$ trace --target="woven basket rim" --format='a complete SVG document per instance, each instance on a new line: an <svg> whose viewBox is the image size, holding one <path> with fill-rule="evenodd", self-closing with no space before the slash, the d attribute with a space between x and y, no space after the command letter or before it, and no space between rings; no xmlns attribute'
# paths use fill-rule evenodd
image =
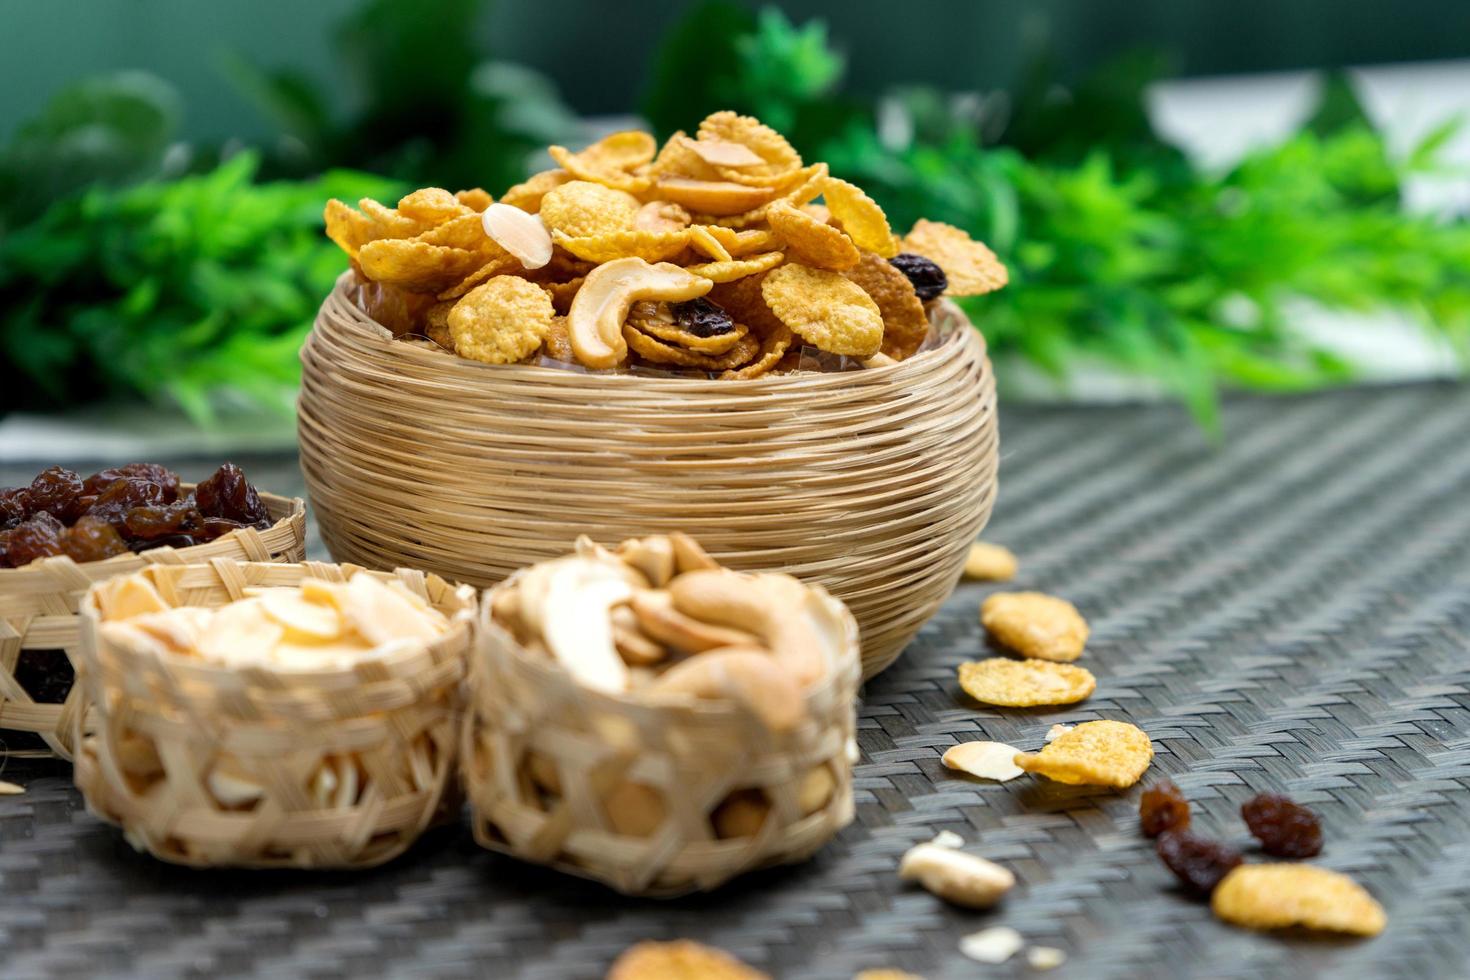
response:
<svg viewBox="0 0 1470 980"><path fill-rule="evenodd" d="M258 490L262 503L266 505L268 512L280 514L268 528L258 530L262 535L279 529L297 517L305 517L306 503L303 497L286 497ZM128 551L102 560L87 562L72 562L80 569L105 569L110 565L120 564L146 557L148 553ZM43 562L67 556L59 555L39 558L23 566L0 569L0 588L4 587L7 578L16 578L21 573L34 572ZM196 548L215 546L234 537L241 529L235 529L213 540L173 550L175 554L187 559ZM180 483L181 488L193 488L198 484Z"/></svg>
<svg viewBox="0 0 1470 980"><path fill-rule="evenodd" d="M457 356L447 351L425 349L399 341L390 330L367 314L349 295L355 274L349 269L339 277L331 293L356 312L361 322L351 324L350 330L379 344L380 350L398 356L438 360L448 355L447 371L463 373L460 378L472 382L478 372L494 371L504 379L558 385L605 386L611 389L659 387L660 393L671 393L673 389L664 385L677 385L683 393L700 394L753 388L772 389L798 384L819 387L852 383L857 378L902 383L907 375L919 373L930 361L951 356L968 331L979 341L981 357L988 355L984 334L974 327L967 314L950 298L943 297L933 302L929 317L939 336L938 342L906 359L889 365L855 371L805 372L789 375L765 375L754 378L724 380L677 375L653 376L611 371L589 371L577 366L554 368L536 364L492 365ZM368 325L376 328L376 334L361 328Z"/></svg>
<svg viewBox="0 0 1470 980"><path fill-rule="evenodd" d="M350 563L313 562L293 563L249 562L219 557L209 562L163 566L170 575L213 569L222 562L246 572L251 569L298 570L306 577L325 568L336 568L348 577L362 571L384 581L401 580L397 572L408 571L423 576L425 583L440 582L450 595L460 598L461 607L448 614L450 629L427 643L397 642L376 648L350 666L320 670L294 670L265 665L245 667L231 666L200 657L191 657L165 650L145 649L109 638L108 647L134 663L186 671L192 676L211 683L247 678L271 679L295 687L332 686L340 682L361 683L360 667L402 667L425 653L435 657L452 654L453 648L464 643L464 634L472 630L477 606L474 587L451 583L434 574L401 569L390 572L372 570ZM85 627L100 638L100 615L97 605L97 592L116 579L90 585L78 610ZM152 566L130 574L143 576L153 570Z"/></svg>

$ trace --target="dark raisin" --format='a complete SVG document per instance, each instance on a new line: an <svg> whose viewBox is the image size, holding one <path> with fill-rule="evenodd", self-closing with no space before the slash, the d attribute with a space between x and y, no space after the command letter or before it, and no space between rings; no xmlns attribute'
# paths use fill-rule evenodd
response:
<svg viewBox="0 0 1470 980"><path fill-rule="evenodd" d="M134 477L123 477L112 482L101 492L88 510L89 514L106 521L121 530L124 517L129 511L140 507L165 505L166 491L162 486L146 479Z"/></svg>
<svg viewBox="0 0 1470 980"><path fill-rule="evenodd" d="M69 524L81 514L80 499L83 495L83 480L74 472L54 465L37 475L28 489L28 499L32 515L42 511L48 512L65 524Z"/></svg>
<svg viewBox="0 0 1470 980"><path fill-rule="evenodd" d="M40 558L63 554L61 537L66 527L47 511L41 511L9 532L6 550L7 564L11 567L20 567Z"/></svg>
<svg viewBox="0 0 1470 980"><path fill-rule="evenodd" d="M937 298L946 290L948 285L947 276L939 266L931 260L913 253L900 253L888 261L908 278L920 300L927 301Z"/></svg>
<svg viewBox="0 0 1470 980"><path fill-rule="evenodd" d="M199 510L203 516L228 519L242 524L263 528L270 526L269 516L256 490L246 479L239 467L231 463L225 463L213 475L198 485L195 492Z"/></svg>
<svg viewBox="0 0 1470 980"><path fill-rule="evenodd" d="M27 519L30 515L29 490L23 487L0 489L0 530L6 530L13 527Z"/></svg>
<svg viewBox="0 0 1470 980"><path fill-rule="evenodd" d="M226 518L210 517L203 517L199 530L195 532L196 536L204 541L213 540L247 525Z"/></svg>
<svg viewBox="0 0 1470 980"><path fill-rule="evenodd" d="M58 704L64 702L73 685L74 679L74 670L68 657L63 650L23 650L19 653L13 673L16 682L38 703Z"/></svg>
<svg viewBox="0 0 1470 980"><path fill-rule="evenodd" d="M130 546L133 551L139 553L162 547L185 548L202 543L202 539L186 534L175 534L162 536L151 540L144 540L140 539L130 542Z"/></svg>
<svg viewBox="0 0 1470 980"><path fill-rule="evenodd" d="M145 463L133 463L122 466L104 469L87 478L84 484L84 493L91 495L99 495L113 483L124 478L139 479L159 485L163 492L161 503L171 503L177 499L180 481L179 475L159 464Z"/></svg>
<svg viewBox="0 0 1470 980"><path fill-rule="evenodd" d="M723 308L703 297L672 304L670 308L678 325L698 337L711 337L730 333L734 328L733 320Z"/></svg>
<svg viewBox="0 0 1470 980"><path fill-rule="evenodd" d="M1242 805L1241 814L1252 834L1260 843L1263 851L1271 855L1290 858L1305 858L1320 854L1323 841L1320 821L1314 812L1281 795L1273 794L1260 794Z"/></svg>
<svg viewBox="0 0 1470 980"><path fill-rule="evenodd" d="M111 524L100 518L85 514L62 535L62 546L66 554L78 562L99 561L128 551L128 546Z"/></svg>
<svg viewBox="0 0 1470 980"><path fill-rule="evenodd" d="M123 517L122 530L131 541L151 541L164 537L178 535L192 535L202 528L204 519L191 496L170 504L139 507L128 510Z"/></svg>
<svg viewBox="0 0 1470 980"><path fill-rule="evenodd" d="M1225 844L1184 831L1168 831L1157 837L1156 852L1165 865L1175 874L1187 891L1206 898L1227 874L1243 862L1239 852Z"/></svg>
<svg viewBox="0 0 1470 980"><path fill-rule="evenodd" d="M1190 805L1176 785L1166 780L1149 787L1141 796L1139 813L1142 832L1149 837L1156 837L1167 831L1188 829L1191 821Z"/></svg>

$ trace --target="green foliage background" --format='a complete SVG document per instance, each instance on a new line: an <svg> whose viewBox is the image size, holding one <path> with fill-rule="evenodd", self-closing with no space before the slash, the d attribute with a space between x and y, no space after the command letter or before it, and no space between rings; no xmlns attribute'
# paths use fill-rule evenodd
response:
<svg viewBox="0 0 1470 980"><path fill-rule="evenodd" d="M1153 132L1145 111L1144 88L1165 73L1159 58L1128 57L1081 85L1062 90L1041 56L1006 93L968 94L901 86L868 101L844 96L841 50L822 23L792 24L781 14L712 1L695 7L660 45L641 110L660 135L693 125L710 110L729 107L757 115L879 199L901 231L920 215L960 225L993 246L1012 270L1012 286L968 305L996 354L1019 357L1060 378L1083 359L1153 379L1184 401L1207 428L1213 428L1221 388L1298 390L1351 381L1359 369L1294 329L1287 302L1302 296L1341 309L1402 308L1470 358L1470 224L1405 213L1400 196L1407 176L1437 167L1437 152L1455 130L1449 123L1404 158L1392 158L1342 79L1329 80L1320 109L1301 131L1221 174L1201 171ZM367 95L360 113L332 119L322 94L293 72L266 72L233 57L223 67L282 134L267 147L231 155L175 142L179 98L161 81L139 73L88 80L66 91L0 153L0 342L19 379L0 394L0 411L115 397L172 401L200 420L239 400L288 409L297 376L296 347L343 260L319 235L321 203L329 196L392 198L405 185L504 187L522 176L540 147L576 139L580 128L546 79L511 63L483 61L464 32L447 34L435 25L470 22L479 0L439 0L417 5L370 0L338 32L339 68Z"/></svg>

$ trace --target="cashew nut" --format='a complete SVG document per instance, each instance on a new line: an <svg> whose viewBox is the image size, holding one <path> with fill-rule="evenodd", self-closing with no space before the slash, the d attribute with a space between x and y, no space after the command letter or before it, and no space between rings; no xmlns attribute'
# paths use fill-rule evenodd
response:
<svg viewBox="0 0 1470 980"><path fill-rule="evenodd" d="M719 625L739 625L755 631L770 648L774 657L804 688L824 676L835 656L841 635L829 636L831 624L820 623L813 614L816 596L790 579L795 589L776 576L749 577L724 569L686 572L672 581L668 590L676 610L698 620Z"/></svg>
<svg viewBox="0 0 1470 980"><path fill-rule="evenodd" d="M713 282L670 263L651 264L638 257L626 257L599 265L588 274L572 303L568 316L569 337L574 355L585 366L598 369L615 367L627 357L627 347L622 328L633 302L644 299L671 301L686 301L702 296L713 287Z"/></svg>
<svg viewBox="0 0 1470 980"><path fill-rule="evenodd" d="M721 839L752 837L758 834L771 810L771 804L765 793L758 789L743 789L732 792L711 814L711 823L717 837Z"/></svg>
<svg viewBox="0 0 1470 980"><path fill-rule="evenodd" d="M542 753L533 750L528 752L524 758L525 771L531 782L536 788L547 794L558 796L562 795L562 788L559 770L553 760Z"/></svg>
<svg viewBox="0 0 1470 980"><path fill-rule="evenodd" d="M615 646L610 610L632 597L633 588L619 563L573 558L563 562L548 579L540 617L543 639L557 662L583 685L599 691L620 692L627 689L627 668Z"/></svg>
<svg viewBox="0 0 1470 980"><path fill-rule="evenodd" d="M901 860L898 873L901 879L916 881L930 892L947 901L970 908L983 909L994 905L1014 884L1014 875L1004 867L972 854L931 843L922 843L910 849Z"/></svg>
<svg viewBox="0 0 1470 980"><path fill-rule="evenodd" d="M804 776L798 791L798 807L804 816L814 813L826 806L831 799L836 787L836 782L831 770L827 765L817 765Z"/></svg>
<svg viewBox="0 0 1470 980"><path fill-rule="evenodd" d="M763 649L748 647L728 647L693 656L669 668L648 688L649 694L682 694L701 699L729 699L742 703L770 729L778 733L792 730L806 718L806 709L801 690L795 680Z"/></svg>
<svg viewBox="0 0 1470 980"><path fill-rule="evenodd" d="M705 181L681 177L667 177L659 180L657 186L658 197L676 203L691 211L711 215L735 215L751 210L772 200L777 194L777 188L760 187L720 181Z"/></svg>
<svg viewBox="0 0 1470 980"><path fill-rule="evenodd" d="M680 574L696 570L717 569L721 567L715 562L695 539L682 532L674 532L668 536L674 551L676 572Z"/></svg>
<svg viewBox="0 0 1470 980"><path fill-rule="evenodd" d="M675 574L675 551L671 538L664 536L652 536L644 538L627 540L620 545L616 553L622 560L645 576L654 588L663 588Z"/></svg>
<svg viewBox="0 0 1470 980"><path fill-rule="evenodd" d="M657 789L642 783L624 781L611 788L603 797L603 807L609 824L616 834L633 837L647 837L655 833L666 817L667 807L662 794Z"/></svg>
<svg viewBox="0 0 1470 980"><path fill-rule="evenodd" d="M756 637L742 630L712 625L683 614L676 609L668 591L641 590L632 595L631 606L644 633L658 641L686 653L696 653L727 646L754 646L757 642Z"/></svg>
<svg viewBox="0 0 1470 980"><path fill-rule="evenodd" d="M630 666L647 667L661 662L669 655L666 648L650 639L641 631L638 618L631 608L625 605L613 607L610 614L615 645L623 658Z"/></svg>

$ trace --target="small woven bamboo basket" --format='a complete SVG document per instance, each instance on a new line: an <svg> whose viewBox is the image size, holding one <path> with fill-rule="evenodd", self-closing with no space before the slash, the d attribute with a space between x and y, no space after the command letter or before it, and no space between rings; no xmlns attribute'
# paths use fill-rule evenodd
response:
<svg viewBox="0 0 1470 980"><path fill-rule="evenodd" d="M998 435L993 380L982 339L955 305L943 300L933 308L940 342L897 365L856 372L797 374L736 381L587 373L531 365L491 366L398 341L353 305L343 279L325 302L303 351L304 375L298 415L302 465L323 539L335 558L375 567L411 566L481 586L493 585L518 568L564 554L583 533L605 544L682 529L697 538L721 564L738 570L780 570L824 586L849 606L861 626L865 678L891 663L952 590L995 497Z"/></svg>
<svg viewBox="0 0 1470 980"><path fill-rule="evenodd" d="M16 679L15 672L23 652L32 651L57 658L55 668L70 669L60 658L75 660L80 645L81 623L77 608L91 583L138 571L155 564L177 565L223 558L255 562L299 562L305 558L305 501L260 493L260 497L275 522L269 529L243 528L206 543L181 549L162 547L138 554L124 554L100 562L78 563L64 556L42 559L19 569L0 569L0 729L33 734L45 743L40 751L15 750L15 754L52 754L71 759L71 737L81 697L75 684L63 703L37 703Z"/></svg>
<svg viewBox="0 0 1470 980"><path fill-rule="evenodd" d="M805 860L853 818L852 768L855 751L855 707L860 667L857 626L850 613L823 590L819 592L847 625L846 651L832 673L807 694L808 719L792 732L776 736L744 706L731 702L653 703L588 689L546 658L527 653L490 615L493 591L482 600L468 682L469 696L460 755L462 782L471 805L475 840L489 849L604 883L625 894L665 897L714 888L737 875L763 867ZM752 836L718 838L716 811L733 798L759 801L766 815ZM613 799L645 808L654 805L653 816L634 832L619 832L609 812ZM803 803L808 779L815 774L832 790L812 803ZM557 793L543 793L548 771Z"/></svg>
<svg viewBox="0 0 1470 980"><path fill-rule="evenodd" d="M395 576L451 619L451 629L432 643L392 649L348 668L315 672L242 669L110 643L99 632L95 590L85 599L78 684L85 687L85 735L78 740L74 779L94 815L121 826L132 845L168 862L195 866L357 868L377 865L402 853L434 822L451 816L459 798L451 786L461 709L459 692L471 639L475 591L420 573L401 569L393 575L373 573L386 580ZM216 607L243 596L248 587L296 585L304 576L344 582L360 569L350 565L244 563L218 558L207 564L155 566L144 571L168 604ZM247 781L259 797L245 804L221 797L216 772Z"/></svg>

